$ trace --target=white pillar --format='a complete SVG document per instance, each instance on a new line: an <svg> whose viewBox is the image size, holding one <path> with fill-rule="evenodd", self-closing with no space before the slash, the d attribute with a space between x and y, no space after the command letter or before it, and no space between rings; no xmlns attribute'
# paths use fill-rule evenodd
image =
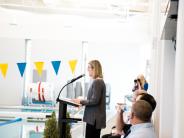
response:
<svg viewBox="0 0 184 138"><path fill-rule="evenodd" d="M30 78L31 74L30 75L31 70L30 65L31 67L31 54L32 44L32 40L30 39L25 39L25 56L26 64L25 75L24 75L25 77L24 82L24 86L22 102L23 105L28 104L26 103L27 101L26 99L28 95L27 94L28 90L29 91L28 87L30 83L32 78Z"/></svg>
<svg viewBox="0 0 184 138"><path fill-rule="evenodd" d="M150 93L154 96L157 102L157 106L154 112L153 117L153 121L155 129L158 138L159 136L159 129L160 123L159 125L160 113L160 85L161 77L160 79L161 58L161 52L160 29L160 10L161 0L155 0L151 3L153 7L152 8L153 12L152 13L153 19L152 23L153 21L152 27L153 25L153 43L151 59L151 67L150 86L150 90L149 88Z"/></svg>
<svg viewBox="0 0 184 138"><path fill-rule="evenodd" d="M160 120L159 125L160 123L159 132L159 138L172 138L173 132L173 127L170 127L174 125L174 117L173 119L174 113L173 111L174 107L173 101L174 93L174 77L175 61L175 57L174 42L173 42L170 40L162 40L162 44L161 45L162 49L161 72L161 79L160 90L162 91L159 91L160 95Z"/></svg>
<svg viewBox="0 0 184 138"><path fill-rule="evenodd" d="M174 133L173 138L184 138L184 100L184 0L180 0L179 3L178 14L178 18L177 23L178 21L177 28L176 50L175 73L175 105L174 110L175 116L174 118L175 122L174 126L170 126L174 128Z"/></svg>

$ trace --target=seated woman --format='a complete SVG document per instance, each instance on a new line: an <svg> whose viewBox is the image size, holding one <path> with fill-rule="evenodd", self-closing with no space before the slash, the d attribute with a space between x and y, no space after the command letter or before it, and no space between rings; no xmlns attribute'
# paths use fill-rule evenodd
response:
<svg viewBox="0 0 184 138"><path fill-rule="evenodd" d="M141 75L138 75L136 79L134 81L134 86L132 90L133 92L137 90L143 90L147 91L148 89L148 83L145 78L144 75L140 74Z"/></svg>

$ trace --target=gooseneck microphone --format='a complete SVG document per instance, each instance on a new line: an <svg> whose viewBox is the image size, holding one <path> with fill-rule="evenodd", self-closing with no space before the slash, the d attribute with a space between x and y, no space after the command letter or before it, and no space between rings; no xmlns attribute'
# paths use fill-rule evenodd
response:
<svg viewBox="0 0 184 138"><path fill-rule="evenodd" d="M71 80L70 83L72 83L77 80L85 76L85 74L83 74Z"/></svg>
<svg viewBox="0 0 184 138"><path fill-rule="evenodd" d="M75 78L74 78L66 84L64 85L60 91L56 100L57 103L59 100L60 95L63 89L68 85L81 78L85 76L85 74L83 74L79 76Z"/></svg>

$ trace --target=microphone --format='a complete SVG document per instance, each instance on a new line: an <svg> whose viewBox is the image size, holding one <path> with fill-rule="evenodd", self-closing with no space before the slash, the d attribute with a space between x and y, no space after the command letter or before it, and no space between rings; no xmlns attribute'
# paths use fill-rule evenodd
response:
<svg viewBox="0 0 184 138"><path fill-rule="evenodd" d="M85 76L85 74L83 74L71 80L70 83L72 83L77 80Z"/></svg>

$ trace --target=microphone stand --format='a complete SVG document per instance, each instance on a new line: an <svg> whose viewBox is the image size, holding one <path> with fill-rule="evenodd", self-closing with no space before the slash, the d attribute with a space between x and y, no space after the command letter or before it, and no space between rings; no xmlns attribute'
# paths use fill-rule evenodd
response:
<svg viewBox="0 0 184 138"><path fill-rule="evenodd" d="M64 85L60 91L56 100L56 103L60 101L60 99L59 98L61 93L64 88L68 85L81 78L85 76L85 74L83 74L77 77L72 79L71 81Z"/></svg>
<svg viewBox="0 0 184 138"><path fill-rule="evenodd" d="M78 79L82 77L83 76L79 76L79 77L73 79L63 86L58 95L57 100L56 98L56 103L59 102L59 112L58 123L59 129L60 135L59 133L59 138L66 138L66 123L69 121L73 121L77 122L75 121L79 121L82 119L78 119L66 118L67 108L67 104L75 106L79 106L78 105L69 103L70 102L63 101L59 99L61 93L64 88L68 85L72 83Z"/></svg>
<svg viewBox="0 0 184 138"><path fill-rule="evenodd" d="M60 99L59 98L62 91L66 86L72 83L71 81L69 82L62 87L60 91L56 100L56 103L60 101Z"/></svg>
<svg viewBox="0 0 184 138"><path fill-rule="evenodd" d="M63 122L63 120L66 120L67 104L63 103L61 103L59 98L62 91L65 87L71 83L71 81L69 82L62 87L60 91L56 100L56 105L59 101L59 111L58 115L59 113L58 117L59 115L58 119L59 133L59 138L66 138L66 122Z"/></svg>

